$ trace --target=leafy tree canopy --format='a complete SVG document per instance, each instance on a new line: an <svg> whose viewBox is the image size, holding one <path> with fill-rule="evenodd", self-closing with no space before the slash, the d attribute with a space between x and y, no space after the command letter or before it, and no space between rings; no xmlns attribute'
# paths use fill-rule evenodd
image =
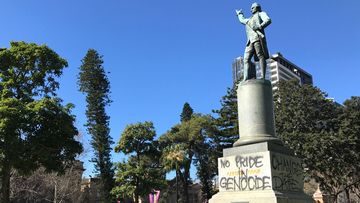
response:
<svg viewBox="0 0 360 203"><path fill-rule="evenodd" d="M344 106L340 105L325 97L328 96L318 88L308 85L300 86L297 81L289 81L287 82L280 82L278 90L275 97L275 113L277 133L288 146L293 149L295 153L298 157L302 158L310 176L318 181L323 189L331 194L336 198L340 193L344 191L348 194L349 190L358 187L359 180L358 175L359 167L356 163L360 162L359 155L359 140L360 118L359 97L353 97L349 100L345 101Z"/></svg>
<svg viewBox="0 0 360 203"><path fill-rule="evenodd" d="M139 202L140 197L152 193L156 190L165 186L165 176L159 162L161 154L158 148L157 143L154 139L156 133L152 122L146 122L142 123L137 123L126 126L121 136L120 140L115 148L115 152L122 152L130 156L127 162L118 163L116 167L116 185L111 192L118 197L135 197L135 202Z"/></svg>
<svg viewBox="0 0 360 203"><path fill-rule="evenodd" d="M120 140L115 148L116 153L117 152L122 152L125 154L135 153L140 155L148 153L154 147L153 145L153 141L156 134L155 129L152 122L147 121L143 123L139 123L128 125L123 132Z"/></svg>
<svg viewBox="0 0 360 203"><path fill-rule="evenodd" d="M70 111L73 106L71 104L63 106L60 98L55 97L59 84L56 80L62 73L63 68L67 67L67 62L45 45L40 46L32 43L18 42L11 42L11 47L7 49L0 49L0 129L1 179L1 183L3 202L9 202L9 190L10 172L11 168L15 168L20 172L29 173L40 166L44 166L48 170L64 171L66 162L74 160L76 155L82 151L82 147L80 143L74 139L78 132L74 125L75 118Z"/></svg>
<svg viewBox="0 0 360 203"><path fill-rule="evenodd" d="M209 170L213 169L209 160L211 156L210 149L212 149L212 143L211 141L214 134L213 122L213 118L210 116L198 114L193 114L190 120L184 121L174 126L165 134L158 139L162 146L166 146L163 156L168 158L172 155L165 153L174 153L182 156L179 161L169 162L168 159L163 159L164 163L163 164L167 166L177 164L181 164L176 171L180 177L182 185L183 202L189 202L188 187L191 181L190 178L190 168L192 162L196 163L198 170L203 170L206 168ZM203 181L212 179L213 173L199 173L202 177L202 182L205 186L208 182ZM209 191L203 191L206 193ZM205 151L209 149L209 151Z"/></svg>

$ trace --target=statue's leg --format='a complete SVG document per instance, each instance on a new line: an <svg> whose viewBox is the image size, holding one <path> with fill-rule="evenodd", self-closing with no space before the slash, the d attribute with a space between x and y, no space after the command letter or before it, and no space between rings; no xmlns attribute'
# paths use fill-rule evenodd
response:
<svg viewBox="0 0 360 203"><path fill-rule="evenodd" d="M245 81L249 79L249 71L251 67L251 59L253 56L255 51L254 47L252 43L248 43L250 44L246 46L244 56L244 64L243 81Z"/></svg>
<svg viewBox="0 0 360 203"><path fill-rule="evenodd" d="M264 79L265 79L266 71L266 61L262 47L260 42L258 41L254 43L254 46L256 54L259 60L259 64L261 71L261 75L262 73L261 78Z"/></svg>
<svg viewBox="0 0 360 203"><path fill-rule="evenodd" d="M250 64L248 72L248 78L251 79L256 79L256 65L255 63L251 61Z"/></svg>

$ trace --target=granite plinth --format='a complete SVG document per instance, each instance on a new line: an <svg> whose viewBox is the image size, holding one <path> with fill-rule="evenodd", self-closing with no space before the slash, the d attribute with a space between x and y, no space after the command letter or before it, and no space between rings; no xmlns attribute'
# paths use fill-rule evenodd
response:
<svg viewBox="0 0 360 203"><path fill-rule="evenodd" d="M233 146L238 146L262 142L272 142L282 144L281 142L275 135L274 115L273 110L273 103L272 86L270 81L261 79L251 79L253 80L248 80L239 84L237 92L238 104L239 130L240 138L235 142Z"/></svg>
<svg viewBox="0 0 360 203"><path fill-rule="evenodd" d="M303 192L303 181L301 160L295 157L290 149L272 142L263 142L259 143L229 148L223 150L224 157L218 159L218 167L219 173L218 180L219 192L210 199L209 203L308 203L314 201Z"/></svg>

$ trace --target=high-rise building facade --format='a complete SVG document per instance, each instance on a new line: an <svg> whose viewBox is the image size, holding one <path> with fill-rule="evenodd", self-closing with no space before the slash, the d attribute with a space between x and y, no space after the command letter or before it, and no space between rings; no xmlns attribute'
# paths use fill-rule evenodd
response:
<svg viewBox="0 0 360 203"><path fill-rule="evenodd" d="M279 53L275 53L267 61L266 79L270 80L272 84L274 92L278 88L277 85L280 80L289 80L294 79L298 80L301 85L306 84L313 84L312 75L308 73L301 68L296 65L285 58ZM239 57L234 60L232 65L233 73L233 81L236 82L243 79L243 58ZM259 78L261 74L259 67L256 63L256 74Z"/></svg>

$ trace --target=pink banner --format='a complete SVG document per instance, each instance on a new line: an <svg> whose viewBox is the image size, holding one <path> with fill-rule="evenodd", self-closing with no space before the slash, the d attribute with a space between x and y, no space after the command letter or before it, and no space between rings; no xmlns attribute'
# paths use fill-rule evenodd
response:
<svg viewBox="0 0 360 203"><path fill-rule="evenodd" d="M160 196L160 190L156 190L155 193L156 194L149 194L149 199L150 203L158 203Z"/></svg>
<svg viewBox="0 0 360 203"><path fill-rule="evenodd" d="M154 203L154 195L153 194L149 194L149 197L150 203Z"/></svg>
<svg viewBox="0 0 360 203"><path fill-rule="evenodd" d="M159 203L158 202L160 195L160 190L156 191L155 199L156 197L155 203Z"/></svg>

